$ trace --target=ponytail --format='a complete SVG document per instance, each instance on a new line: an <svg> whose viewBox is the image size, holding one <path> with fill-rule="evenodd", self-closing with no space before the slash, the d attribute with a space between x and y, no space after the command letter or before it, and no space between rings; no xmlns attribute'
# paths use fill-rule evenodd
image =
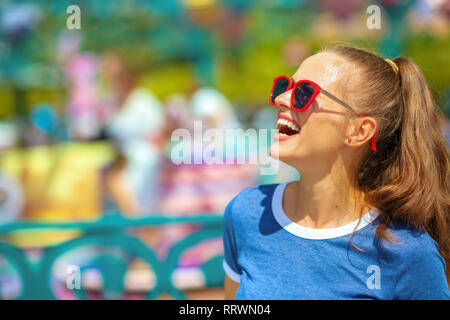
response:
<svg viewBox="0 0 450 320"><path fill-rule="evenodd" d="M436 107L425 79L418 67L410 59L399 57L393 60L399 69L400 95L398 106L401 110L402 116L399 139L399 147L397 151L385 173L384 182L380 188L371 192L376 204L389 214L391 220L399 220L420 229L426 230L439 245L440 251L446 262L450 267L450 205L449 182L449 150L442 132L442 121L444 117ZM449 267L446 272L449 279Z"/></svg>

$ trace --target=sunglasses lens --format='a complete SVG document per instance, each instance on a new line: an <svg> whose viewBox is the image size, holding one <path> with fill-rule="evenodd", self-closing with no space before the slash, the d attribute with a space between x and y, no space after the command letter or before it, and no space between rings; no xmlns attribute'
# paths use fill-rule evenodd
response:
<svg viewBox="0 0 450 320"><path fill-rule="evenodd" d="M314 93L315 89L311 84L307 83L302 83L298 84L295 91L294 96L295 101L294 102L294 106L299 109L305 107L310 100Z"/></svg>
<svg viewBox="0 0 450 320"><path fill-rule="evenodd" d="M289 86L289 82L288 79L284 78L279 78L275 84L272 93L272 102L275 103L275 98L279 95L285 92Z"/></svg>

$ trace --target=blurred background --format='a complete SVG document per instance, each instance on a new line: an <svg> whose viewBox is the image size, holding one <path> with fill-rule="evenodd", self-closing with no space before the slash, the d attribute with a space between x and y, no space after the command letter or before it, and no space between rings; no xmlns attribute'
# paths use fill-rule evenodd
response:
<svg viewBox="0 0 450 320"><path fill-rule="evenodd" d="M205 163L175 165L169 156L176 145L170 138L174 128L184 128L192 132L193 120L201 120L204 128L275 128L276 114L268 100L273 78L281 74L292 75L302 60L325 46L341 44L358 45L391 58L401 54L412 57L425 73L439 106L449 118L450 112L450 0L317 0L128 0L104 1L48 0L18 1L0 0L0 299L223 299L223 286L221 221L226 204L243 188L263 183L275 183L299 178L298 173L281 163L277 175L261 175L257 164L209 165ZM371 14L365 11L371 3L381 7L381 28L369 30L366 23ZM75 4L80 10L80 29L68 29L74 12L66 9ZM270 144L257 144L252 152L266 152ZM450 126L448 122L442 128L450 140Z"/></svg>

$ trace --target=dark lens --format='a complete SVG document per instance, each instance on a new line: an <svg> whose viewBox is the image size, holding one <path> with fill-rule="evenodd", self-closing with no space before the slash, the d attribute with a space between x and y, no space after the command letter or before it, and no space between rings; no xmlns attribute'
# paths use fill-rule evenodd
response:
<svg viewBox="0 0 450 320"><path fill-rule="evenodd" d="M294 95L294 106L299 109L304 107L308 102L311 98L313 94L315 89L314 88L311 84L307 83L300 83L296 88Z"/></svg>
<svg viewBox="0 0 450 320"><path fill-rule="evenodd" d="M275 98L286 91L289 85L289 81L285 78L281 78L279 79L278 79L273 89L272 96L272 102L275 103Z"/></svg>

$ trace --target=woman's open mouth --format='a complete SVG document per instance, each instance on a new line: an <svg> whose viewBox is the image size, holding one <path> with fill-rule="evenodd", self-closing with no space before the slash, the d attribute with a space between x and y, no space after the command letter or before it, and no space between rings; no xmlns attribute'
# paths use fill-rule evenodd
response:
<svg viewBox="0 0 450 320"><path fill-rule="evenodd" d="M299 133L300 131L300 127L295 123L287 116L283 115L280 115L279 119L278 117L276 128L278 129L278 133L277 140L284 140L289 138Z"/></svg>

